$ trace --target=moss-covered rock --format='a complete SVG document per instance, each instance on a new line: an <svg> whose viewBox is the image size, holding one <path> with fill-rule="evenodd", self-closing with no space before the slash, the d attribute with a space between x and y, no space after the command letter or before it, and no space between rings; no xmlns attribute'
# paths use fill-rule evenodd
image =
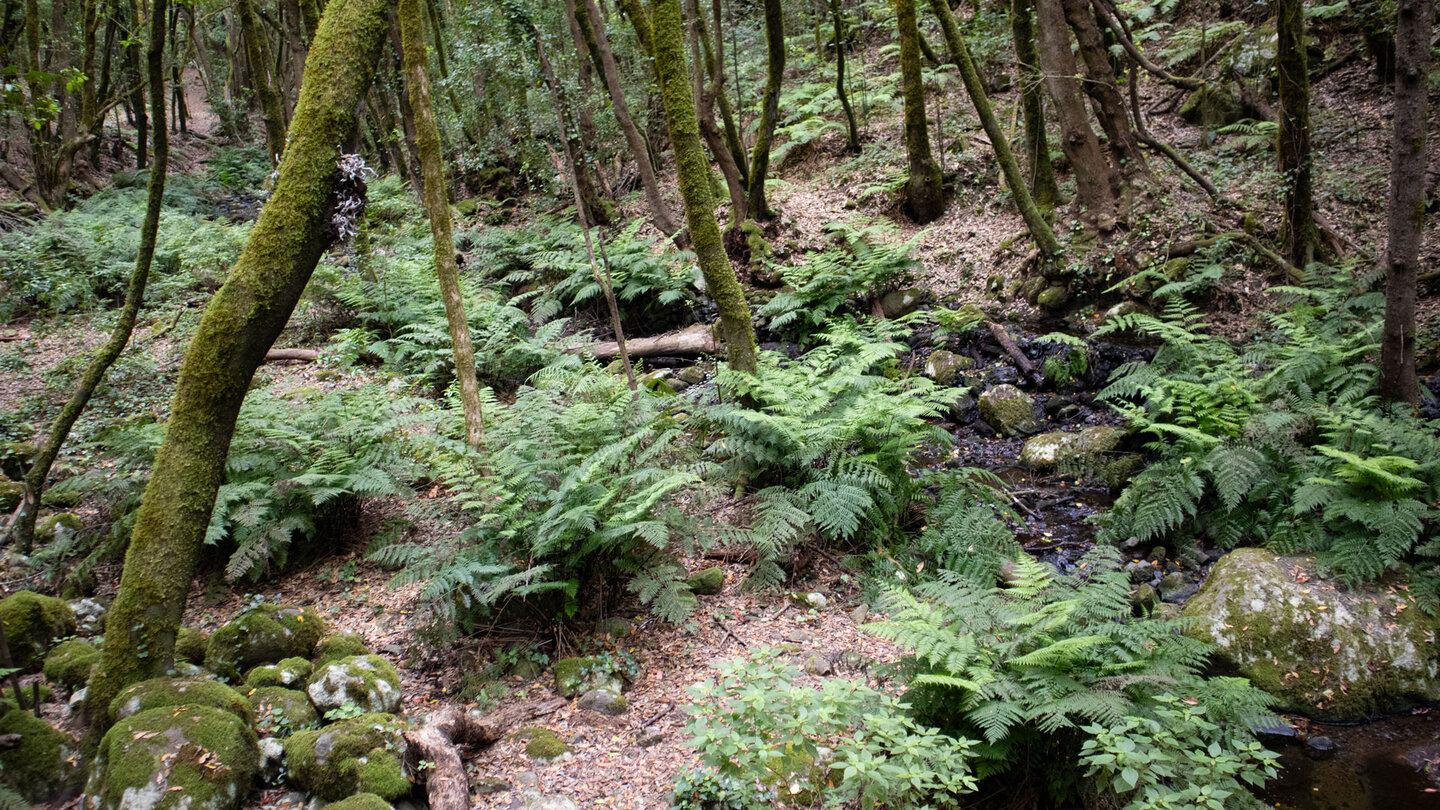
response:
<svg viewBox="0 0 1440 810"><path fill-rule="evenodd" d="M924 369L925 375L940 385L949 386L956 382L961 373L974 367L975 363L971 358L953 353L947 350L940 350L931 353L927 359Z"/></svg>
<svg viewBox="0 0 1440 810"><path fill-rule="evenodd" d="M1187 633L1217 646L1219 658L1260 688L1280 699L1284 707L1325 719L1358 719L1373 713L1399 709L1418 701L1440 701L1440 675L1435 637L1440 621L1423 613L1410 596L1382 587L1351 590L1320 578L1305 557L1282 557L1261 549L1239 549L1217 561L1201 591L1186 604L1183 614L1195 621Z"/></svg>
<svg viewBox="0 0 1440 810"><path fill-rule="evenodd" d="M177 706L209 706L237 715L248 723L252 720L249 704L239 692L217 681L201 678L181 678L159 677L133 684L119 693L109 706L109 715L114 722L155 708Z"/></svg>
<svg viewBox="0 0 1440 810"><path fill-rule="evenodd" d="M1040 291L1036 296L1036 305L1047 310L1057 310L1063 307L1070 299L1068 288L1063 285L1051 285Z"/></svg>
<svg viewBox="0 0 1440 810"><path fill-rule="evenodd" d="M1038 426L1035 415L1035 402L1030 396L1011 384L1000 384L986 391L979 396L978 407L982 419L1004 437L1033 433Z"/></svg>
<svg viewBox="0 0 1440 810"><path fill-rule="evenodd" d="M393 715L369 714L339 721L322 729L296 733L286 740L284 747L291 780L298 786L327 801L335 801L359 793L373 793L389 801L410 793L411 784L402 767L406 746L403 734L409 725Z"/></svg>
<svg viewBox="0 0 1440 810"><path fill-rule="evenodd" d="M289 657L310 658L325 629L324 621L312 608L274 605L261 605L243 613L216 631L206 644L205 667L226 679L236 680L245 671L257 665L276 662Z"/></svg>
<svg viewBox="0 0 1440 810"><path fill-rule="evenodd" d="M76 622L72 608L63 600L22 590L0 600L0 625L4 631L14 665L26 673L39 671L48 652L55 644L57 639L75 634Z"/></svg>
<svg viewBox="0 0 1440 810"><path fill-rule="evenodd" d="M297 732L321 728L320 718L306 694L300 691L277 686L263 686L247 691L246 699L254 718L254 727L260 736L284 739Z"/></svg>
<svg viewBox="0 0 1440 810"><path fill-rule="evenodd" d="M67 761L70 755L70 738L30 712L11 708L0 719L0 735L19 734L19 742L16 747L0 749L0 780L29 800L39 803L48 801L73 781L74 767Z"/></svg>
<svg viewBox="0 0 1440 810"><path fill-rule="evenodd" d="M22 441L0 442L0 476L16 481L22 481L31 466L39 448L32 442Z"/></svg>
<svg viewBox="0 0 1440 810"><path fill-rule="evenodd" d="M623 686L598 657L588 656L560 659L555 662L552 669L556 691L563 697L573 697L588 690L609 688L619 693Z"/></svg>
<svg viewBox="0 0 1440 810"><path fill-rule="evenodd" d="M359 793L325 806L325 810L394 810L393 806L383 798L372 793Z"/></svg>
<svg viewBox="0 0 1440 810"><path fill-rule="evenodd" d="M523 728L516 736L526 740L525 753L532 759L542 761L548 761L561 757L572 749L556 733L549 729L540 727Z"/></svg>
<svg viewBox="0 0 1440 810"><path fill-rule="evenodd" d="M174 651L176 659L202 665L205 659L209 636L197 629L183 627L178 630Z"/></svg>
<svg viewBox="0 0 1440 810"><path fill-rule="evenodd" d="M84 687L94 667L99 664L101 657L100 649L88 641L77 639L72 639L60 643L53 648L44 659L43 670L46 678L73 691Z"/></svg>
<svg viewBox="0 0 1440 810"><path fill-rule="evenodd" d="M693 593L700 595L713 595L718 594L723 590L725 579L723 570L719 567L711 567L695 573L687 579L687 584Z"/></svg>
<svg viewBox="0 0 1440 810"><path fill-rule="evenodd" d="M368 655L372 652L366 645L362 637L353 633L343 633L326 637L319 642L312 659L314 664L314 668L318 669L331 662L347 657Z"/></svg>
<svg viewBox="0 0 1440 810"><path fill-rule="evenodd" d="M169 706L145 711L116 723L102 739L92 770L84 806L90 810L130 810L135 807L150 810L234 810L242 805L258 768L257 739L246 722L234 714L209 706Z"/></svg>
<svg viewBox="0 0 1440 810"><path fill-rule="evenodd" d="M880 308L886 318L895 319L911 313L918 309L927 296L926 291L916 288L908 288L889 292L880 299Z"/></svg>
<svg viewBox="0 0 1440 810"><path fill-rule="evenodd" d="M0 687L0 714L22 707L17 703L13 687L6 685ZM37 684L26 684L21 686L21 695L25 709L31 708L35 702ZM38 697L39 703L46 703L51 701L54 697L52 689L44 683L38 683Z"/></svg>
<svg viewBox="0 0 1440 810"><path fill-rule="evenodd" d="M1230 86L1207 85L1192 92L1181 105L1179 112L1182 119L1193 125L1214 128L1231 125L1247 117L1246 111L1236 93Z"/></svg>
<svg viewBox="0 0 1440 810"><path fill-rule="evenodd" d="M307 659L295 657L284 659L274 664L261 665L250 670L245 679L245 686L252 689L269 686L276 686L296 689L306 684L313 671L312 663Z"/></svg>
<svg viewBox="0 0 1440 810"><path fill-rule="evenodd" d="M1092 426L1077 432L1051 432L1037 435L1026 441L1020 456L1022 463L1034 470L1050 469L1062 464L1074 462L1097 469L1102 466L1099 457L1116 449L1125 433L1123 428L1104 426Z"/></svg>
<svg viewBox="0 0 1440 810"><path fill-rule="evenodd" d="M36 528L36 536L53 542L63 536L68 538L83 527L83 522L78 516L70 512L60 512L46 517L40 520Z"/></svg>
<svg viewBox="0 0 1440 810"><path fill-rule="evenodd" d="M308 683L306 691L315 707L322 713L352 705L368 712L395 712L399 707L401 695L399 676L394 666L384 658L374 655L357 655L337 660L315 670Z"/></svg>
<svg viewBox="0 0 1440 810"><path fill-rule="evenodd" d="M24 487L23 483L0 479L0 512L9 512L14 510L19 504L24 494Z"/></svg>

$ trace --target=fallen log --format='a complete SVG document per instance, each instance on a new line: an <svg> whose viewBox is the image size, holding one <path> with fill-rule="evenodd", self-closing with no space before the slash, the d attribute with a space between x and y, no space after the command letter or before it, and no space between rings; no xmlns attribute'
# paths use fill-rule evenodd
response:
<svg viewBox="0 0 1440 810"><path fill-rule="evenodd" d="M420 727L406 732L404 736L410 745L412 766L425 762L426 788L431 810L469 810L470 803L468 778L458 749L461 745L476 746L490 745L502 739L510 730L533 717L553 711L566 702L560 698L541 704L514 704L480 717L464 713L454 706L445 706L430 715Z"/></svg>
<svg viewBox="0 0 1440 810"><path fill-rule="evenodd" d="M650 337L626 339L626 348L629 356L636 357L719 353L721 346L709 325L696 324L679 331ZM574 347L570 351L588 353L598 359L609 359L619 356L619 344L613 340Z"/></svg>
<svg viewBox="0 0 1440 810"><path fill-rule="evenodd" d="M1019 348L1003 325L987 320L986 325L993 336L1020 370L1038 384L1042 381L1043 377L1031 361Z"/></svg>
<svg viewBox="0 0 1440 810"><path fill-rule="evenodd" d="M266 353L265 362L285 361L289 360L305 362L315 362L319 357L319 351L307 349L271 349Z"/></svg>

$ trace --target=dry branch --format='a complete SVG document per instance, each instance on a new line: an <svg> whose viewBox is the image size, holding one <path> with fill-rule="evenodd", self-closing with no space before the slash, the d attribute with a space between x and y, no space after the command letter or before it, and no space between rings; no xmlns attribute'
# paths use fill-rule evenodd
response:
<svg viewBox="0 0 1440 810"><path fill-rule="evenodd" d="M265 362L288 361L313 362L319 358L319 351L307 349L270 349L265 356Z"/></svg>
<svg viewBox="0 0 1440 810"><path fill-rule="evenodd" d="M720 346L710 326L697 324L680 331L650 337L629 339L625 342L628 354L633 357L673 355L706 354L720 352ZM606 341L576 347L571 351L588 353L598 359L609 359L619 355L619 344L614 341Z"/></svg>
<svg viewBox="0 0 1440 810"><path fill-rule="evenodd" d="M1006 353L1015 363L1020 370L1038 384L1043 378L1032 362L1020 349L1011 337L1005 327L992 321L987 321L986 325L992 335L1000 344Z"/></svg>
<svg viewBox="0 0 1440 810"><path fill-rule="evenodd" d="M461 745L478 746L490 745L500 740L513 728L535 716L547 713L564 704L564 700L556 699L542 704L513 704L486 715L478 717L463 713L454 706L443 707L430 716L419 728L404 733L414 752L413 759L430 763L426 780L427 796L431 810L466 810L470 807L468 779L458 750Z"/></svg>

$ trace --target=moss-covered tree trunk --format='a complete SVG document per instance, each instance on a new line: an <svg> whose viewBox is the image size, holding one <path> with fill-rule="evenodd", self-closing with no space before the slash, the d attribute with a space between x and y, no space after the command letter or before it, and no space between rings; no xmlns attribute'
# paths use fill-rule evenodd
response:
<svg viewBox="0 0 1440 810"><path fill-rule="evenodd" d="M593 0L578 0L584 4L584 8L575 10L582 33L593 46L593 53L610 98L617 123L621 129L639 173L642 187L656 227L668 236L672 236L679 231L679 223L661 195L647 144L631 116L607 33L603 16ZM566 0L569 9L577 0Z"/></svg>
<svg viewBox="0 0 1440 810"><path fill-rule="evenodd" d="M931 7L939 20L952 61L958 66L965 87L985 131L1016 204L1036 244L1047 259L1060 251L1059 245L1043 213L1032 198L1005 134L992 108L964 38L946 0L930 0Z"/></svg>
<svg viewBox="0 0 1440 810"><path fill-rule="evenodd" d="M1308 63L1304 39L1305 33L1303 0L1277 0L1277 59L1279 110L1278 159L1280 171L1285 179L1283 237L1285 257L1292 265L1303 270L1313 258L1318 238L1318 230L1313 217L1312 161L1310 139Z"/></svg>
<svg viewBox="0 0 1440 810"><path fill-rule="evenodd" d="M1385 316L1382 335L1379 393L1388 399L1418 405L1416 346L1417 267L1425 207L1427 68L1434 14L1434 0L1399 0L1395 40L1395 85L1393 111L1392 159L1389 200L1389 235Z"/></svg>
<svg viewBox="0 0 1440 810"><path fill-rule="evenodd" d="M1075 34L1081 59L1085 67L1086 79L1082 86L1091 101L1095 114L1108 141L1113 160L1118 164L1117 168L1122 176L1145 174L1147 170L1145 158L1138 139L1131 125L1124 100L1118 88L1117 77L1104 39L1089 0L1061 0L1066 19Z"/></svg>
<svg viewBox="0 0 1440 810"><path fill-rule="evenodd" d="M748 172L748 204L750 215L756 219L768 219L773 217L766 195L765 184L769 165L771 144L778 117L778 106L785 65L784 16L781 0L764 0L767 55L767 80L762 102L761 116L757 129Z"/></svg>
<svg viewBox="0 0 1440 810"><path fill-rule="evenodd" d="M235 13L240 26L251 82L259 100L266 134L267 150L271 161L278 161L285 148L285 136L284 113L279 93L270 76L271 61L265 32L261 30L251 0L233 0Z"/></svg>
<svg viewBox="0 0 1440 810"><path fill-rule="evenodd" d="M719 335L725 343L730 364L736 370L752 372L757 368L753 328L744 294L723 247L711 192L711 171L700 137L697 112L685 50L680 0L656 0L652 21L654 60L661 87L668 130L674 147L680 188L685 205L687 221L698 263L705 279L709 295L716 301L720 314Z"/></svg>
<svg viewBox="0 0 1440 810"><path fill-rule="evenodd" d="M1087 230L1107 232L1114 229L1119 219L1117 199L1118 181L1100 148L1097 137L1090 125L1077 78L1078 72L1070 44L1070 39L1061 0L1037 0L1038 53L1046 84L1053 101L1060 123L1062 147L1075 175L1080 220Z"/></svg>
<svg viewBox="0 0 1440 810"><path fill-rule="evenodd" d="M407 88L411 107L415 114L417 158L422 170L421 198L431 225L435 269L447 318L468 443L475 448L483 443L484 428L474 352L459 279L441 144L427 72L427 57L422 0L400 0L398 10Z"/></svg>
<svg viewBox="0 0 1440 810"><path fill-rule="evenodd" d="M839 0L829 0L829 9L833 24L834 45L836 58L836 92L845 115L847 127L847 149L854 154L861 150L857 124L855 114L850 101L846 85L846 70L845 55L847 48L846 33L844 23L844 14Z"/></svg>
<svg viewBox="0 0 1440 810"><path fill-rule="evenodd" d="M276 184L226 282L209 302L182 362L165 437L159 449L129 543L118 593L109 613L101 666L89 686L92 728L99 730L108 722L105 708L122 687L165 671L171 665L175 635L215 501L239 410L256 370L289 318L316 264L338 235L334 214L338 193L357 194L362 189L340 180L339 151L355 137L358 109L375 71L386 29L387 0L329 0L308 57L305 78Z"/></svg>
<svg viewBox="0 0 1440 810"><path fill-rule="evenodd" d="M131 86L129 104L136 128L135 166L137 170L145 168L148 151L148 132L149 126L142 80L144 74L141 62L139 42L134 40L122 45L125 65L134 84ZM139 0L117 0L122 4L128 5L131 22L130 31L140 31L145 24Z"/></svg>
<svg viewBox="0 0 1440 810"><path fill-rule="evenodd" d="M714 114L717 100L723 99L723 65L715 58L705 31L697 0L686 0L686 10L695 24L687 29L692 64L706 66L705 72L698 69L694 72L694 94L698 101L698 118L701 134L724 178L731 201L729 223L731 227L737 226L748 218L748 199L744 173L726 143L726 139L716 124ZM717 41L722 41L717 28Z"/></svg>
<svg viewBox="0 0 1440 810"><path fill-rule="evenodd" d="M908 216L919 224L929 223L944 213L942 173L933 156L929 140L919 42L920 38L914 0L893 0L898 30L904 104L904 131L909 170L904 207Z"/></svg>
<svg viewBox="0 0 1440 810"><path fill-rule="evenodd" d="M147 203L136 260L129 279L122 309L106 343L91 360L75 389L53 422L27 473L22 500L10 522L11 541L24 553L29 553L32 546L40 502L48 476L71 430L110 368L128 343L142 304L155 249L168 165L168 133L165 121L164 49L166 40L166 0L151 0L151 17L146 59L150 99L150 116L156 124L153 141L153 155L147 192Z"/></svg>

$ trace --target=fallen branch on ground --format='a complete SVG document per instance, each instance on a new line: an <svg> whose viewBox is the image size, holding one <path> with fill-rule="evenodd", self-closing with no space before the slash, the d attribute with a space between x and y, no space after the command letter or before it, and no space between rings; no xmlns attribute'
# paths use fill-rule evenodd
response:
<svg viewBox="0 0 1440 810"><path fill-rule="evenodd" d="M313 362L320 358L318 350L302 349L271 349L266 353L265 362L290 361Z"/></svg>
<svg viewBox="0 0 1440 810"><path fill-rule="evenodd" d="M625 343L628 354L633 357L640 357L683 354L708 354L720 351L720 343L715 337L712 329L709 325L695 324L683 330L650 337L629 339ZM613 340L574 347L571 352L586 352L598 359L609 359L619 356L619 344Z"/></svg>

